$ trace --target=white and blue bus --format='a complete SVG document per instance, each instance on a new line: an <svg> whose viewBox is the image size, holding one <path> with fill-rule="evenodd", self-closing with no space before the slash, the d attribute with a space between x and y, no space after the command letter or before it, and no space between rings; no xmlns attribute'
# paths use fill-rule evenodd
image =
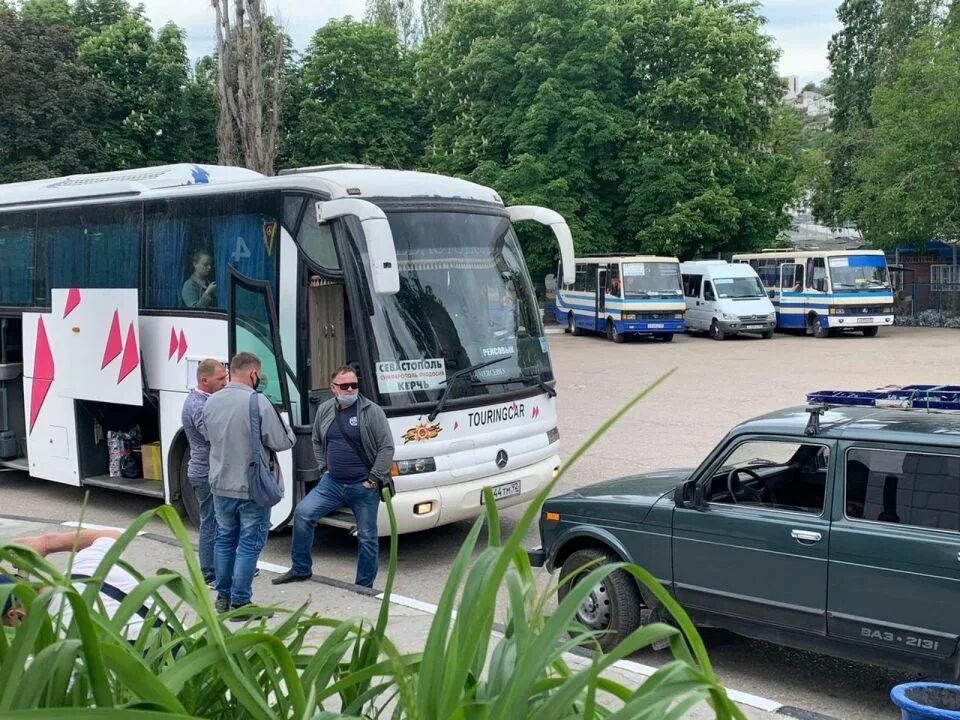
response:
<svg viewBox="0 0 960 720"><path fill-rule="evenodd" d="M94 486L143 495L180 506L195 519L198 505L185 473L189 453L179 416L199 361L208 357L226 360L238 351L253 351L264 361L262 391L291 422L299 441L278 458L288 492L271 516L274 529L288 524L295 504L319 477L309 437L316 409L329 396L330 372L347 363L357 367L362 393L384 407L395 438L396 516L402 533L476 517L482 510L482 490L490 485L499 506L530 500L560 466L555 381L534 291L513 225L524 220L549 225L572 269L573 247L567 223L552 210L530 206L506 207L495 190L451 177L361 166L328 166L295 170L270 178L241 168L172 165L0 186L0 467L24 470L26 482L45 480L80 487ZM114 468L111 439L137 428L145 457L153 460L140 476ZM350 529L354 518L344 510L325 522ZM387 514L381 511L380 532L387 532Z"/></svg>
<svg viewBox="0 0 960 720"><path fill-rule="evenodd" d="M747 263L755 269L776 309L778 328L802 330L816 337L827 337L845 331L858 331L869 337L876 336L881 326L892 326L894 322L893 293L884 253L879 250L821 250L799 251L778 250L734 255L733 262Z"/></svg>
<svg viewBox="0 0 960 720"><path fill-rule="evenodd" d="M562 262L558 270L555 317L558 323L565 325L568 332L578 336L584 331L603 332L610 340L621 343L630 335L648 335L669 342L675 334L687 330L684 320L685 304L678 261L676 257L599 255L576 258L574 283L560 283L563 273Z"/></svg>

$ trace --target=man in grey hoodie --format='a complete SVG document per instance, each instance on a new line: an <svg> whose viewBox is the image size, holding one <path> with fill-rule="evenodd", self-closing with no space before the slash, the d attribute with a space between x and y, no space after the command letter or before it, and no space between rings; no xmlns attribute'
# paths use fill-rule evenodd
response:
<svg viewBox="0 0 960 720"><path fill-rule="evenodd" d="M256 392L262 372L261 361L252 353L240 352L232 360L230 366L231 381L221 390L207 400L203 410L203 420L210 445L209 476L218 527L214 550L217 595L216 608L220 612L250 604L252 596L252 582L257 561L265 543L270 523L270 510L251 502L248 487L248 468L251 449L250 394ZM273 454L294 447L295 435L263 394L258 396L261 425L262 453L273 468L276 464Z"/></svg>
<svg viewBox="0 0 960 720"><path fill-rule="evenodd" d="M378 516L381 488L389 482L394 449L392 434L384 411L375 403L359 395L358 377L351 367L343 366L331 375L331 390L334 397L318 407L314 423L312 437L315 458L322 476L318 484L297 505L294 515L294 529L291 547L292 569L272 580L274 585L306 580L312 577L312 548L315 522L343 506L350 507L356 520L359 547L356 584L371 588L378 571Z"/></svg>

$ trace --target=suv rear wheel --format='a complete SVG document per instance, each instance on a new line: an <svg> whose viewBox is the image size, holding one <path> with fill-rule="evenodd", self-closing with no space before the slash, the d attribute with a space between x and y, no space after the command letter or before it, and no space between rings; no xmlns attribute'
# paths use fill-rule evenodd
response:
<svg viewBox="0 0 960 720"><path fill-rule="evenodd" d="M596 640L604 652L608 652L641 625L643 604L635 579L620 569L604 578L590 593L577 611L574 619L589 630L603 632ZM574 552L564 561L560 573L558 600L562 601L579 580L601 564L618 561L608 553L597 549L582 549Z"/></svg>

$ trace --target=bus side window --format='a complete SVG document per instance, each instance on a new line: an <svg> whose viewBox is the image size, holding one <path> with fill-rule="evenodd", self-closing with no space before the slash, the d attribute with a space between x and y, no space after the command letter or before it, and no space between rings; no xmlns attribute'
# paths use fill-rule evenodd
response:
<svg viewBox="0 0 960 720"><path fill-rule="evenodd" d="M34 283L35 275L34 256L36 217L35 213L27 213L22 215L6 216L0 224L0 306L34 306Z"/></svg>
<svg viewBox="0 0 960 720"><path fill-rule="evenodd" d="M621 281L619 275L619 266L616 264L610 264L607 268L607 293L618 298L622 296L622 290Z"/></svg>
<svg viewBox="0 0 960 720"><path fill-rule="evenodd" d="M586 288L586 265L582 263L578 263L576 266L574 290L577 291L584 291Z"/></svg>
<svg viewBox="0 0 960 720"><path fill-rule="evenodd" d="M819 292L827 292L827 278L825 262L823 258L809 258L807 265L807 274L808 280L812 289Z"/></svg>

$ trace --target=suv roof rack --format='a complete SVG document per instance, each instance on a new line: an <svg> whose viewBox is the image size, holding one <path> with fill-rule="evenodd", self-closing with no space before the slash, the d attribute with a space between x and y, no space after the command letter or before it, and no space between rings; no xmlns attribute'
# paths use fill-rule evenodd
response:
<svg viewBox="0 0 960 720"><path fill-rule="evenodd" d="M822 406L849 406L908 409L960 411L960 386L950 385L907 385L894 386L867 391L824 390L807 394L807 402Z"/></svg>

